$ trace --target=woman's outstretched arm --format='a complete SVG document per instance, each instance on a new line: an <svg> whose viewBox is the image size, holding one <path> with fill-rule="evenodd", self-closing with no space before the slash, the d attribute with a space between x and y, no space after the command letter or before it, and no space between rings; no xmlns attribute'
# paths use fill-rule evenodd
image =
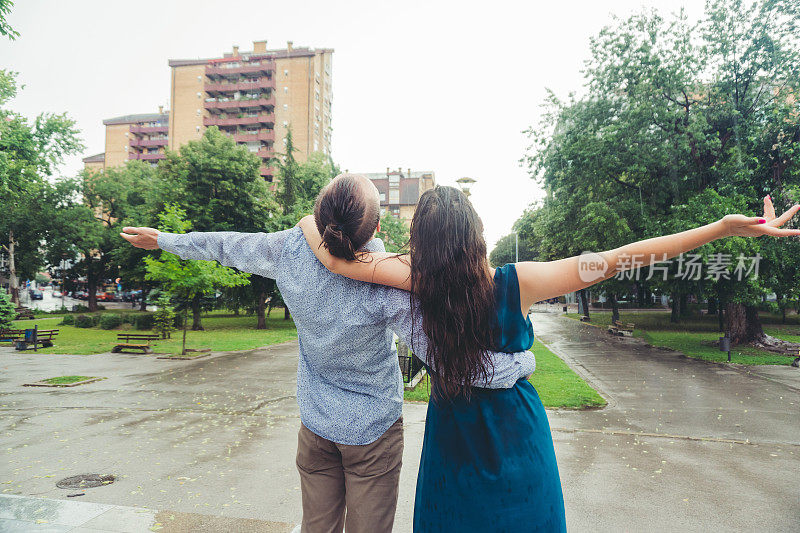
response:
<svg viewBox="0 0 800 533"><path fill-rule="evenodd" d="M527 309L536 302L586 288L616 275L619 270L628 270L635 263L635 267L641 267L672 258L715 240L730 236L756 237L764 235L783 237L800 235L800 230L779 228L800 210L800 206L796 205L777 218L771 200L768 196L764 201L764 217L747 217L743 215L728 215L716 222L679 233L635 242L616 249L588 255L577 256L549 262L521 262L516 265L520 288L522 309Z"/></svg>
<svg viewBox="0 0 800 533"><path fill-rule="evenodd" d="M359 261L350 261L332 256L322 243L322 239L317 228L313 215L305 217L298 223L311 249L319 261L332 272L352 279L395 287L405 290L411 290L409 256L383 252L364 252L359 255Z"/></svg>

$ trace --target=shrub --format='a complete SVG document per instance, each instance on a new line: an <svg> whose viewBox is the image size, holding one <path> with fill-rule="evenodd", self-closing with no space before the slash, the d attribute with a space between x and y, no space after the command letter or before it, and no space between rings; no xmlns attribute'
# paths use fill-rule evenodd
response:
<svg viewBox="0 0 800 533"><path fill-rule="evenodd" d="M148 313L146 314L142 314L136 315L135 326L137 330L149 330L153 329L154 323L154 316Z"/></svg>
<svg viewBox="0 0 800 533"><path fill-rule="evenodd" d="M90 328L94 326L93 320L91 316L80 314L75 317L74 321L76 328Z"/></svg>
<svg viewBox="0 0 800 533"><path fill-rule="evenodd" d="M88 307L81 304L77 304L73 305L73 312L80 313L88 312L89 308Z"/></svg>
<svg viewBox="0 0 800 533"><path fill-rule="evenodd" d="M11 323L17 316L15 307L11 302L10 296L4 290L0 288L0 329L11 327Z"/></svg>
<svg viewBox="0 0 800 533"><path fill-rule="evenodd" d="M101 329L108 330L114 329L119 327L122 323L122 318L119 314L109 313L107 314L103 314L100 319L100 325Z"/></svg>
<svg viewBox="0 0 800 533"><path fill-rule="evenodd" d="M174 323L176 314L174 310L170 305L170 297L166 294L162 294L157 301L158 310L154 312L154 320L155 330L161 334L162 338L167 338L171 332L176 329Z"/></svg>
<svg viewBox="0 0 800 533"><path fill-rule="evenodd" d="M63 317L61 323L60 321L59 325L74 325L75 323L75 316L73 315L68 314Z"/></svg>
<svg viewBox="0 0 800 533"><path fill-rule="evenodd" d="M96 313L92 315L91 316L93 326L98 326L102 315Z"/></svg>

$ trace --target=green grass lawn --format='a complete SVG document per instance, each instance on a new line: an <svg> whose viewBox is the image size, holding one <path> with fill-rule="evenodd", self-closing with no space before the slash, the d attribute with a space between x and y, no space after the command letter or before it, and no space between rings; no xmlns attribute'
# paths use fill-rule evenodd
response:
<svg viewBox="0 0 800 533"><path fill-rule="evenodd" d="M658 312L630 312L620 311L621 322L631 322L635 324L634 336L641 338L652 345L676 350L690 357L715 362L727 362L727 352L721 352L713 343L723 335L718 330L717 316L695 316L684 319L677 323L670 323L670 311ZM794 358L745 346L735 346L731 351L731 362L739 364L754 365L789 365ZM786 324L781 324L779 316L761 312L760 317L766 334L788 341L800 342L800 322L796 316L788 317ZM604 328L611 323L611 311L590 311L591 324ZM567 313L568 318L579 319L579 315L575 313Z"/></svg>
<svg viewBox="0 0 800 533"><path fill-rule="evenodd" d="M91 376L59 376L61 377L48 378L41 381L51 384L70 384L94 378Z"/></svg>
<svg viewBox="0 0 800 533"><path fill-rule="evenodd" d="M601 396L574 372L558 357L539 341L535 341L532 350L536 357L536 370L529 380L535 387L544 406L550 408L558 408L581 409L605 406L606 402ZM419 401L429 401L429 385L427 375L413 390L405 391L404 396L406 400Z"/></svg>
<svg viewBox="0 0 800 533"><path fill-rule="evenodd" d="M237 316L215 312L203 316L202 321L205 331L188 331L186 347L194 349L208 349L220 351L245 350L293 340L297 337L293 320L284 320L282 309L277 309L267 320L267 330L254 330L257 320L255 316ZM54 340L54 347L40 349L45 353L85 355L110 352L116 343L117 334L122 332L141 333L155 333L147 330L135 330L132 325L124 324L120 328L112 330L103 330L98 327L82 329L67 325L59 325L60 317L15 321L13 328L32 328L36 323L40 329L59 329L59 334ZM151 344L155 353L180 354L182 331L174 331L170 339L157 341Z"/></svg>

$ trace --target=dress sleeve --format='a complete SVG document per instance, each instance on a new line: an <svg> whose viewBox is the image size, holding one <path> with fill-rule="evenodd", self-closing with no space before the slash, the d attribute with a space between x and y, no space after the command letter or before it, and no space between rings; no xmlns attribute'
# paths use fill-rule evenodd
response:
<svg viewBox="0 0 800 533"><path fill-rule="evenodd" d="M236 268L241 271L255 274L274 279L278 276L278 266L286 236L295 228L273 233L204 232L193 232L186 234L177 234L161 232L158 237L158 244L161 249L179 256L183 259L206 260L215 260L223 265Z"/></svg>

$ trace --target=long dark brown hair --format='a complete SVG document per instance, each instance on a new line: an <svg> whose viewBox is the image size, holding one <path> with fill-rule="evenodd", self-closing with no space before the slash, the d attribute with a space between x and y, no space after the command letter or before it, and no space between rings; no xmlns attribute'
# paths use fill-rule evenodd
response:
<svg viewBox="0 0 800 533"><path fill-rule="evenodd" d="M448 400L469 396L470 385L482 378L490 378L494 370L488 353L491 349L495 307L494 284L486 259L487 253L481 220L465 195L454 187L438 186L422 194L411 224L409 247L411 258L411 283L422 317L422 328L428 339L427 357L433 383L434 397Z"/></svg>
<svg viewBox="0 0 800 533"><path fill-rule="evenodd" d="M373 236L379 222L380 208L377 195L373 198L361 183L367 178L354 174L342 174L323 189L316 199L314 211L315 223L322 238L323 244L333 256L349 260L360 260L358 252Z"/></svg>

